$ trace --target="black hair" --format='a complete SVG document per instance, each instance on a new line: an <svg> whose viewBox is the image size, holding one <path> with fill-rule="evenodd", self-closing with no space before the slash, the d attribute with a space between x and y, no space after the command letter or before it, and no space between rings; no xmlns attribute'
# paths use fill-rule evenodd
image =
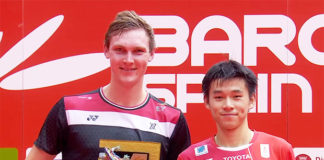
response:
<svg viewBox="0 0 324 160"><path fill-rule="evenodd" d="M248 68L233 60L226 60L228 61L223 61L216 64L211 67L208 71L204 77L202 81L202 89L204 96L204 97L208 99L209 95L210 86L212 82L217 81L221 82L232 79L237 78L243 79L245 82L247 86L250 98L254 93L255 93L257 84L257 79L253 71L252 71Z"/></svg>

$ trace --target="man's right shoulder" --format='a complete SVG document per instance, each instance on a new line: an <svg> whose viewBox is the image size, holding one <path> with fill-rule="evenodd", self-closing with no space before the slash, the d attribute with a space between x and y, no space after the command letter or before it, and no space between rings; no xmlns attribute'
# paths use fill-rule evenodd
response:
<svg viewBox="0 0 324 160"><path fill-rule="evenodd" d="M97 90L88 91L80 93L72 94L63 96L62 98L74 97L83 96L91 95L95 94L99 94L100 93L100 89L95 89Z"/></svg>
<svg viewBox="0 0 324 160"><path fill-rule="evenodd" d="M102 99L100 94L100 90L98 89L95 90L86 92L78 94L71 95L67 95L63 97L62 97L61 101L63 101L66 110L67 109L76 109L79 107L87 106L87 104L91 104L100 102Z"/></svg>
<svg viewBox="0 0 324 160"><path fill-rule="evenodd" d="M198 156L202 154L205 154L205 152L208 152L208 147L212 142L213 138L211 137L209 138L204 140L191 145L180 154L180 157L184 158L182 159L187 159L183 157L194 157Z"/></svg>

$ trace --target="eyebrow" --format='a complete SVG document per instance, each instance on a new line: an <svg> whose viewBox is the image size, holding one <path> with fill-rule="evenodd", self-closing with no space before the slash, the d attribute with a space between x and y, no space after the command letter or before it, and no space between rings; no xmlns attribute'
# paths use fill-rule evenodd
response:
<svg viewBox="0 0 324 160"><path fill-rule="evenodd" d="M112 45L112 48L127 48L125 46L120 44L115 44L117 45ZM136 46L132 49L139 49L146 50L146 47L142 46Z"/></svg>
<svg viewBox="0 0 324 160"><path fill-rule="evenodd" d="M118 44L116 45L112 45L111 48L124 48L124 46Z"/></svg>
<svg viewBox="0 0 324 160"><path fill-rule="evenodd" d="M230 91L231 92L237 93L241 93L244 91L238 89ZM224 91L218 90L213 90L212 93L215 94L221 93Z"/></svg>
<svg viewBox="0 0 324 160"><path fill-rule="evenodd" d="M140 47L136 47L133 49L138 49L145 50L146 52L146 47L144 47L138 46Z"/></svg>

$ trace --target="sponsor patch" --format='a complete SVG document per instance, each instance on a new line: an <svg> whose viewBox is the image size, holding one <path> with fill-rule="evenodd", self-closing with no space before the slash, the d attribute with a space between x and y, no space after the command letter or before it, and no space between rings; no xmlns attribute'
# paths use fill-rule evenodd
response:
<svg viewBox="0 0 324 160"><path fill-rule="evenodd" d="M301 154L297 156L296 159L297 160L311 160L311 158L306 154Z"/></svg>
<svg viewBox="0 0 324 160"><path fill-rule="evenodd" d="M270 158L270 153L269 144L260 144L261 157L266 158Z"/></svg>
<svg viewBox="0 0 324 160"><path fill-rule="evenodd" d="M208 150L207 145L204 145L202 146L197 147L193 150L195 150L195 155L198 156L203 155L208 153Z"/></svg>

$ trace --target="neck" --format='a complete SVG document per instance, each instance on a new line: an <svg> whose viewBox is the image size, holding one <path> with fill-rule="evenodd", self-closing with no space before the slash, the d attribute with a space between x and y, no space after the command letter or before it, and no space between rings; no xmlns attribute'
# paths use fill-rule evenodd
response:
<svg viewBox="0 0 324 160"><path fill-rule="evenodd" d="M249 144L252 139L253 135L253 131L251 131L248 127L244 127L236 129L230 130L223 130L218 127L218 131L215 137L215 141L218 146L227 147L238 147L244 145Z"/></svg>
<svg viewBox="0 0 324 160"><path fill-rule="evenodd" d="M138 86L128 87L120 85L115 85L111 83L103 87L103 92L105 97L106 97L111 101L119 105L121 105L125 107L133 107L143 103L146 98L148 93L145 90L142 86Z"/></svg>

